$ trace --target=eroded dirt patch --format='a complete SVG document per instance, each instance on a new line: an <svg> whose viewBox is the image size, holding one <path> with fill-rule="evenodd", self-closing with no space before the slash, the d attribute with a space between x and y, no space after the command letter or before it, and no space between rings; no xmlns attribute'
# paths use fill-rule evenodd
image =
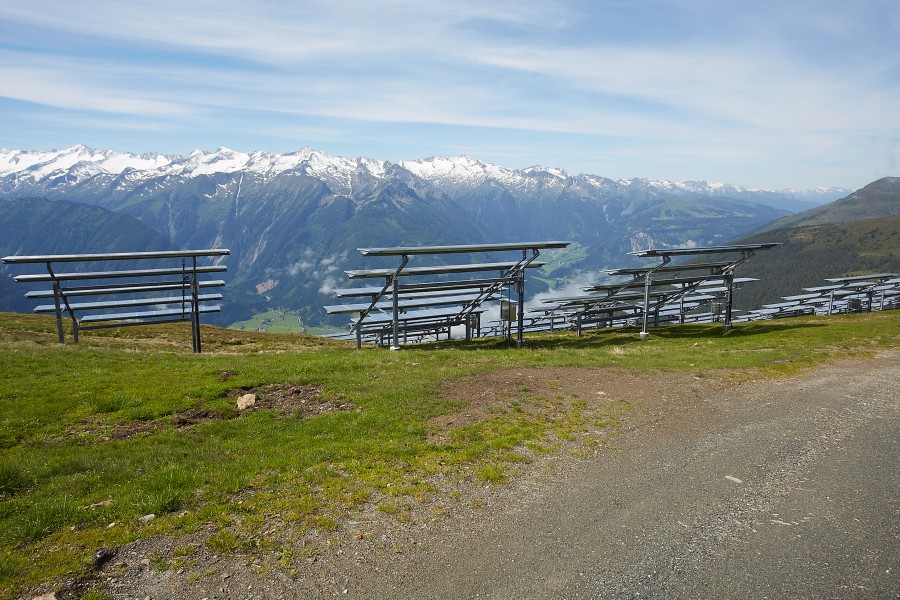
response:
<svg viewBox="0 0 900 600"><path fill-rule="evenodd" d="M113 440L121 440L128 439L137 435L151 432L159 428L160 424L156 422L142 421L138 422L132 422L113 427L107 434L103 436L104 441Z"/></svg>
<svg viewBox="0 0 900 600"><path fill-rule="evenodd" d="M189 429L201 424L213 421L235 419L245 417L259 410L275 410L280 417L309 418L325 413L360 410L357 406L338 397L323 398L324 387L320 385L299 385L287 383L262 385L254 388L240 388L229 391L228 397L235 402L238 397L251 394L255 397L253 405L245 409L229 413L211 409L204 404L175 412L168 420L140 421L124 423L114 426L103 436L103 440L121 440L144 434L148 434L172 425L180 429Z"/></svg>
<svg viewBox="0 0 900 600"><path fill-rule="evenodd" d="M299 385L284 383L282 384L272 384L246 389L232 390L228 397L235 399L242 395L251 394L255 395L255 402L249 410L272 409L278 411L284 416L307 418L320 414L344 411L360 411L359 407L337 396L329 398L323 397L324 387L320 385Z"/></svg>
<svg viewBox="0 0 900 600"><path fill-rule="evenodd" d="M441 397L463 403L459 410L429 420L433 438L441 439L450 431L460 427L482 423L493 417L514 412L551 417L564 413L577 404L588 410L601 410L610 411L628 421L653 421L663 409L678 401L709 395L711 389L723 390L740 384L725 372L685 373L650 372L638 373L619 368L543 367L544 368L502 370L445 382ZM639 410L631 411L637 405Z"/></svg>
<svg viewBox="0 0 900 600"><path fill-rule="evenodd" d="M239 372L231 370L226 369L216 370L216 374L219 375L219 381L224 382L228 381L231 377L239 374Z"/></svg>

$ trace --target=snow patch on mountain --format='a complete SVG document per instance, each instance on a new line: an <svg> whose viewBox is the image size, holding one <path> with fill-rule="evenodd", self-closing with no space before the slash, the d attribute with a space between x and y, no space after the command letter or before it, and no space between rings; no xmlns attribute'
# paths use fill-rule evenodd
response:
<svg viewBox="0 0 900 600"><path fill-rule="evenodd" d="M456 157L437 157L408 161L399 161L398 165L406 169L421 178L443 185L471 185L476 186L490 180L495 180L504 184L514 183L518 178L515 171L500 166L487 163L464 156Z"/></svg>
<svg viewBox="0 0 900 600"><path fill-rule="evenodd" d="M80 145L63 150L41 151L0 150L0 177L16 176L29 178L36 183L65 174L78 173L76 179L103 174L114 176L124 175L127 180L133 182L170 175L188 178L223 173L249 172L266 179L293 170L348 186L352 175L362 173L378 178L383 177L387 167L386 162L365 158L353 160L336 157L308 148L285 154L275 154L257 151L246 154L223 147L211 152L196 150L185 156L154 154L135 154L93 149Z"/></svg>
<svg viewBox="0 0 900 600"><path fill-rule="evenodd" d="M128 169L139 171L153 170L170 163L173 158L160 154L139 155L92 149L82 145L78 145L61 151L36 151L0 150L0 176L15 174L26 175L38 180L76 168L86 174L98 174L105 173L117 175Z"/></svg>
<svg viewBox="0 0 900 600"><path fill-rule="evenodd" d="M392 163L368 158L351 159L333 156L308 147L290 153L276 154L259 151L244 153L222 147L210 153L198 149L185 156L157 154L136 154L94 149L81 145L61 150L45 151L0 150L0 177L40 183L64 176L70 183L101 175L120 177L120 185L166 176L193 177L223 173L252 173L265 180L287 172L299 172L325 181L337 193L350 194L361 177L381 179L388 175ZM397 165L441 189L474 188L487 182L495 181L511 190L529 191L562 189L571 186L608 191L628 189L647 189L674 195L695 194L718 196L765 193L761 190L744 188L728 184L702 181L674 181L633 178L614 180L590 174L571 176L563 169L537 165L523 169L515 170L463 156L398 161ZM820 188L813 190L784 190L772 193L808 198L830 195L833 199L851 191L834 188Z"/></svg>

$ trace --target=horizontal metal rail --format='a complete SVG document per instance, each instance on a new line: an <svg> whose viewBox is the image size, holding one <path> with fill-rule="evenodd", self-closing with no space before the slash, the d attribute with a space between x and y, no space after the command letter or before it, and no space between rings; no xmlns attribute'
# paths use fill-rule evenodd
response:
<svg viewBox="0 0 900 600"><path fill-rule="evenodd" d="M750 252L761 250L770 249L779 245L779 243L764 243L762 244L751 244L724 246L688 248L650 249L641 251L631 252L629 254L643 258L658 257L686 256L742 252Z"/></svg>
<svg viewBox="0 0 900 600"><path fill-rule="evenodd" d="M14 277L15 281L21 283L29 283L59 281L76 281L83 280L162 276L179 275L183 273L183 268L169 268L167 269L153 269L118 271L83 272L46 274L22 275ZM227 272L227 266L197 266L195 273L201 274Z"/></svg>
<svg viewBox="0 0 900 600"><path fill-rule="evenodd" d="M478 298L478 295L469 294L453 296L431 297L415 299L402 300L398 302L398 307L402 310L431 306L454 305L464 305ZM337 305L330 305L324 307L328 314L339 314L356 313L361 312L371 306L369 303L361 303L357 304ZM380 310L389 310L393 308L393 302L389 301L377 302L374 308Z"/></svg>
<svg viewBox="0 0 900 600"><path fill-rule="evenodd" d="M190 304L192 298L176 297L155 297L149 298L101 302L79 303L70 303L69 307L73 310L101 310L115 308L124 308L140 306L147 306L177 304ZM195 299L202 302L217 301L223 298L222 294L207 294L199 296ZM42 313L55 312L55 305L39 305L32 310L36 313Z"/></svg>
<svg viewBox="0 0 900 600"><path fill-rule="evenodd" d="M170 310L146 311L142 311L126 313L110 314L96 314L81 316L80 323L88 323L104 321L125 321L150 320L159 317L171 317L179 314L184 315L184 320L190 319L190 310L180 309L168 309ZM217 305L201 306L198 310L202 313L220 311L221 307ZM147 324L146 322L136 324ZM81 329L85 329L82 325Z"/></svg>
<svg viewBox="0 0 900 600"><path fill-rule="evenodd" d="M667 264L654 269L655 272L673 272L702 270L719 271L732 264L732 261L720 261L708 263L693 263ZM651 269L650 267L635 267L631 268L621 268L604 270L606 273L612 276L619 275L639 275L644 273Z"/></svg>
<svg viewBox="0 0 900 600"><path fill-rule="evenodd" d="M100 261L137 260L152 259L213 257L230 255L230 249L208 249L203 250L144 252L126 253L107 253L85 254L53 255L18 256L7 256L2 259L5 264L24 264L47 263Z"/></svg>
<svg viewBox="0 0 900 600"><path fill-rule="evenodd" d="M504 285L515 283L515 278L509 277L496 277L498 278L475 279L414 283L398 283L399 298L425 297L429 294L440 295L452 291L481 290L497 284ZM371 286L370 287L348 288L335 289L334 294L336 298L369 297L381 294L383 286ZM393 293L389 291L384 294L389 296Z"/></svg>
<svg viewBox="0 0 900 600"><path fill-rule="evenodd" d="M459 311L453 310L441 310L437 309L433 310L421 309L423 310L409 311L402 313L398 317L400 321L405 322L418 321L432 319L441 319L451 317L455 317L459 315ZM372 314L368 322L369 324L392 323L392 315ZM475 311L479 313L484 311Z"/></svg>
<svg viewBox="0 0 900 600"><path fill-rule="evenodd" d="M95 286L64 288L60 288L61 292L68 297L137 293L142 292L152 292L190 288L190 282L178 281L179 282L139 283L128 285L118 285L114 287L102 286ZM45 298L54 296L54 290L41 290L26 293L25 298ZM201 289L213 287L221 287L225 285L224 280L199 281L197 286Z"/></svg>
<svg viewBox="0 0 900 600"><path fill-rule="evenodd" d="M411 277L429 275L458 274L472 272L497 271L508 271L517 266L517 262L499 262L495 263L465 264L405 268L398 271L391 269L351 270L346 272L350 279L395 277ZM532 263L528 268L541 268L545 263Z"/></svg>
<svg viewBox="0 0 900 600"><path fill-rule="evenodd" d="M485 244L451 245L381 248L359 248L360 253L364 256L403 256L458 253L471 253L500 252L518 250L529 250L560 249L567 247L571 243L564 241L547 241L543 242L532 242Z"/></svg>

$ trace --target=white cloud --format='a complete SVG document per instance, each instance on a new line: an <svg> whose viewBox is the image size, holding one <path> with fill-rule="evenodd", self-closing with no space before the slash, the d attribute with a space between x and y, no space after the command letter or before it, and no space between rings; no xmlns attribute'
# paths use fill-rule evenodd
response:
<svg viewBox="0 0 900 600"><path fill-rule="evenodd" d="M0 56L5 64L14 64L18 66L0 66L0 81L6 82L0 90L0 95L13 99L74 109L143 115L184 115L189 112L179 103L147 97L145 93L135 93L110 85L104 85L79 77L77 68L69 68L60 62L54 65L28 63L15 54L4 53Z"/></svg>
<svg viewBox="0 0 900 600"><path fill-rule="evenodd" d="M305 260L301 260L288 267L287 271L290 276L296 276L303 272L310 272L315 266L315 264L311 262Z"/></svg>
<svg viewBox="0 0 900 600"><path fill-rule="evenodd" d="M570 276L564 283L562 287L537 294L530 298L526 308L540 308L546 306L546 301L551 301L557 298L582 296L585 295L584 288L597 284L601 277L599 272L593 272L577 271Z"/></svg>
<svg viewBox="0 0 900 600"><path fill-rule="evenodd" d="M334 293L334 289L339 283L337 279L333 277L326 277L318 289L318 293L330 296Z"/></svg>

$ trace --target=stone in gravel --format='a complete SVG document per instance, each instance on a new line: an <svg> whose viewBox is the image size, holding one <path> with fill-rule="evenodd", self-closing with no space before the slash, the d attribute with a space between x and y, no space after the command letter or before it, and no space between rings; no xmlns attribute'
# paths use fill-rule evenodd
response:
<svg viewBox="0 0 900 600"><path fill-rule="evenodd" d="M95 568L99 569L116 555L116 549L112 548L101 548L95 552L94 557L94 562Z"/></svg>

